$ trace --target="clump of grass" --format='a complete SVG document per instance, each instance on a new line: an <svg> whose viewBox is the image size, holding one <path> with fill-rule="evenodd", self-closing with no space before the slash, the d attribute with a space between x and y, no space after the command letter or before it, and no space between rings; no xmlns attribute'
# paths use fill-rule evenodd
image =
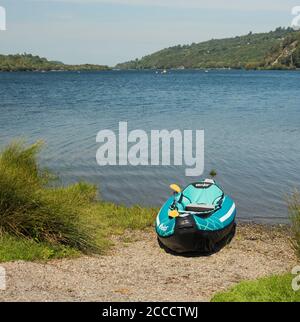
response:
<svg viewBox="0 0 300 322"><path fill-rule="evenodd" d="M288 198L288 205L289 215L291 223L291 228L293 237L292 240L292 244L299 259L300 257L300 193L297 191L292 194L292 196Z"/></svg>
<svg viewBox="0 0 300 322"><path fill-rule="evenodd" d="M0 153L0 261L23 259L27 260L69 257L80 253L103 252L112 245L111 236L124 233L128 229L143 229L153 225L157 210L142 208L138 206L130 208L106 202L96 201L96 186L81 182L65 187L57 187L51 183L54 176L48 171L40 167L37 161L38 154L42 146L41 141L29 147L18 141L11 144Z"/></svg>
<svg viewBox="0 0 300 322"><path fill-rule="evenodd" d="M225 292L218 293L212 298L212 302L300 302L300 291L294 291L292 287L292 281L295 276L291 274L285 274L283 275L276 275L264 278L259 279L254 281L245 281L241 282L227 291Z"/></svg>
<svg viewBox="0 0 300 322"><path fill-rule="evenodd" d="M48 186L51 176L47 171L39 168L37 160L37 156L42 144L39 142L31 146L27 147L21 142L14 142L4 149L0 155L0 234L6 233L18 237L23 237L32 239L37 242L42 242L49 243L53 245L63 245L75 248L84 252L92 251L96 251L97 247L94 241L90 230L81 222L80 217L83 212L84 207L94 200L96 193L95 187L84 183L80 183L64 188L55 188Z"/></svg>

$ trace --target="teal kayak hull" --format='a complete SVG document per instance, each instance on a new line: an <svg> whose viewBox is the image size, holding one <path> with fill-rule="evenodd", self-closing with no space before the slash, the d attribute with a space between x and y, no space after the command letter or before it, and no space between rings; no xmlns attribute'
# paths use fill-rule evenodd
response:
<svg viewBox="0 0 300 322"><path fill-rule="evenodd" d="M176 206L176 209L181 209L179 217L174 218L170 217L170 211L174 205L174 197L170 197L161 208L157 216L155 226L160 244L173 251L181 253L186 252L212 253L217 251L229 242L233 237L235 232L236 206L234 202L229 196L225 195L221 189L217 186L219 190L210 188L205 191L206 196L216 191L220 196L213 211L205 214L185 211L188 207L189 201ZM207 201L208 199L201 190L186 188L183 193L188 190L193 190L194 195L197 194L201 197L196 201L201 205L203 200ZM210 198L213 199L214 195Z"/></svg>

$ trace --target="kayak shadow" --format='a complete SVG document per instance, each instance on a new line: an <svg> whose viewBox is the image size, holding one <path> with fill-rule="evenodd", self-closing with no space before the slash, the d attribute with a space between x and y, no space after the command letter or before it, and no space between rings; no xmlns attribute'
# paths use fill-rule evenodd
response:
<svg viewBox="0 0 300 322"><path fill-rule="evenodd" d="M194 257L207 257L217 253L221 250L226 246L230 244L230 243L234 237L236 232L236 228L235 225L230 234L216 244L213 250L208 252L208 251L203 252L203 251L184 252L180 253L174 251L167 247L161 242L159 238L157 238L158 243L161 249L162 249L167 253L174 256L185 257L189 258Z"/></svg>

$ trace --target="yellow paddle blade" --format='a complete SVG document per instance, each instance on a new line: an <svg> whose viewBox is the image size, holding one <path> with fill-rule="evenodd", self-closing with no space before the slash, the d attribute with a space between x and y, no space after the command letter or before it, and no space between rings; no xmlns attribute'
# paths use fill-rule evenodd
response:
<svg viewBox="0 0 300 322"><path fill-rule="evenodd" d="M175 218L179 216L179 214L177 210L173 210L169 211L169 216L173 218Z"/></svg>
<svg viewBox="0 0 300 322"><path fill-rule="evenodd" d="M181 188L176 184L171 184L170 187L174 192L179 193L181 192Z"/></svg>

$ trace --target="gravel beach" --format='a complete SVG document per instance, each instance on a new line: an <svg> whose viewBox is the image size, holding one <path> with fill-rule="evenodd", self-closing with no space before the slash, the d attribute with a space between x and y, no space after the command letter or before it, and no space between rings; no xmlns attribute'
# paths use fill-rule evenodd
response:
<svg viewBox="0 0 300 322"><path fill-rule="evenodd" d="M297 262L290 244L287 231L283 228L244 224L238 226L237 233L231 244L226 247L218 253L207 257L189 257L175 256L167 253L158 246L154 231L128 232L122 237L114 238L115 246L107 255L84 257L73 259L54 260L46 263L17 261L1 264L6 268L7 280L7 289L0 292L0 301L209 301L214 293L227 289L234 284L246 279L253 279L267 275L289 271Z"/></svg>

